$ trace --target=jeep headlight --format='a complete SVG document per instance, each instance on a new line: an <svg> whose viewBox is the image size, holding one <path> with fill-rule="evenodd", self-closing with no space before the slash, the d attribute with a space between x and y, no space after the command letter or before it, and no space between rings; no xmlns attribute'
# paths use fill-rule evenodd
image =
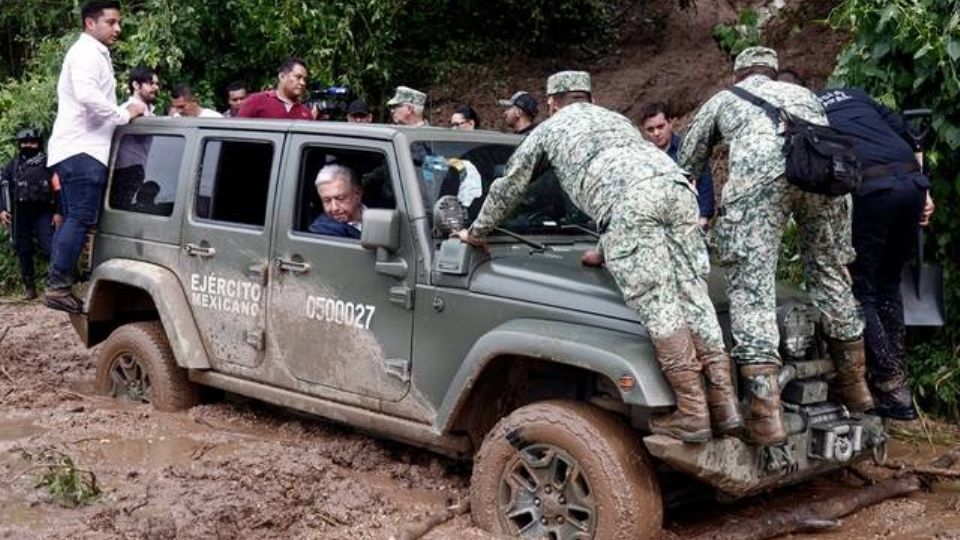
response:
<svg viewBox="0 0 960 540"><path fill-rule="evenodd" d="M812 345L816 330L815 322L811 314L811 308L801 304L788 304L777 308L777 321L781 339L781 350L787 357L795 359L802 359L806 354L807 349Z"/></svg>

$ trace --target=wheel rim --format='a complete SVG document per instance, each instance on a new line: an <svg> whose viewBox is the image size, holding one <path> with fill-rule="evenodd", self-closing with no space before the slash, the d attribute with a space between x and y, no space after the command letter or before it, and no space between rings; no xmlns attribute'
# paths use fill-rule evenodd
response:
<svg viewBox="0 0 960 540"><path fill-rule="evenodd" d="M503 470L500 482L499 499L500 519L512 534L526 538L547 538L553 540L584 539L592 538L595 531L597 509L589 481L578 462L560 448L547 444L534 444L519 450Z"/></svg>
<svg viewBox="0 0 960 540"><path fill-rule="evenodd" d="M121 353L116 356L112 362L110 371L111 389L111 396L138 402L149 402L151 386L150 377L139 360L132 353Z"/></svg>

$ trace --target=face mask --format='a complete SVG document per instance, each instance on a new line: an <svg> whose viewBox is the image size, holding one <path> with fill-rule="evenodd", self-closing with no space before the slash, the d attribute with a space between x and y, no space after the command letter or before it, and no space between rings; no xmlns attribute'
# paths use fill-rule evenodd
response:
<svg viewBox="0 0 960 540"><path fill-rule="evenodd" d="M20 149L20 155L25 159L29 159L35 156L40 153L40 148L22 147Z"/></svg>

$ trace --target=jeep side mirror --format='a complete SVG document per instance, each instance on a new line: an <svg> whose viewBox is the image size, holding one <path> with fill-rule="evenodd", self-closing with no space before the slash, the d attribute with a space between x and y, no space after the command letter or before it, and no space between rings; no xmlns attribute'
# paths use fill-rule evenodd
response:
<svg viewBox="0 0 960 540"><path fill-rule="evenodd" d="M400 212L395 209L367 209L363 211L362 224L362 229L360 243L365 249L383 249L392 254L400 248Z"/></svg>
<svg viewBox="0 0 960 540"><path fill-rule="evenodd" d="M400 279L404 278L408 272L408 265L404 259L390 259L400 249L401 216L397 209L366 209L363 213L361 238L360 242L364 248L376 251L375 272Z"/></svg>

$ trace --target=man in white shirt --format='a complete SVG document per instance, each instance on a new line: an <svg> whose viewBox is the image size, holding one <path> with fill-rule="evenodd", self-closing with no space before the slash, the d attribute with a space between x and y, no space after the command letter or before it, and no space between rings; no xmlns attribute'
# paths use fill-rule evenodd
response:
<svg viewBox="0 0 960 540"><path fill-rule="evenodd" d="M62 66L58 84L58 112L48 146L48 165L55 168L60 178L62 203L64 208L64 222L54 235L49 273L44 303L50 308L77 313L83 310L83 304L72 292L76 271L76 264L87 232L98 221L101 202L107 178L107 165L112 135L116 126L125 124L144 113L146 105L132 102L125 107L117 107L115 79L109 49L120 36L120 7L118 1L87 1L81 9L83 32L67 53Z"/></svg>
<svg viewBox="0 0 960 540"><path fill-rule="evenodd" d="M196 117L211 117L222 118L222 114L212 109L206 108L200 106L192 89L189 85L181 83L174 88L172 95L173 99L171 107L171 116Z"/></svg>

